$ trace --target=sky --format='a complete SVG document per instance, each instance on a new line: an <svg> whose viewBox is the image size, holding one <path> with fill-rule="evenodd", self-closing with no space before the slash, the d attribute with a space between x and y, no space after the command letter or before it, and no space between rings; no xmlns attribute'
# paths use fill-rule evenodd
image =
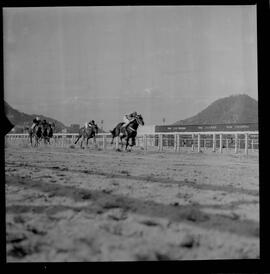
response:
<svg viewBox="0 0 270 274"><path fill-rule="evenodd" d="M164 117L166 125L193 116L218 99L236 94L246 94L257 100L258 96L257 79L257 41L256 6L103 6L96 7L47 7L3 8L4 69L4 99L14 108L29 114L41 114L59 120L68 126L73 123L83 124L93 118L99 125L102 119L104 128L110 129L122 120L124 114L136 111L142 114L146 124L161 124Z"/></svg>

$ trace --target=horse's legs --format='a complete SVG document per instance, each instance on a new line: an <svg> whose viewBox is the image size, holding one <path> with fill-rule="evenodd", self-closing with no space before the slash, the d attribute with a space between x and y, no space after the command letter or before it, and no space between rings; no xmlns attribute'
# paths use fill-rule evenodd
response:
<svg viewBox="0 0 270 274"><path fill-rule="evenodd" d="M38 139L39 138L35 137L35 142L34 147L37 147L38 145Z"/></svg>
<svg viewBox="0 0 270 274"><path fill-rule="evenodd" d="M30 134L29 137L31 146L33 146L32 140L32 136Z"/></svg>
<svg viewBox="0 0 270 274"><path fill-rule="evenodd" d="M42 139L37 139L37 146L40 144L41 140Z"/></svg>
<svg viewBox="0 0 270 274"><path fill-rule="evenodd" d="M77 143L82 136L80 133L74 143L75 145Z"/></svg>
<svg viewBox="0 0 270 274"><path fill-rule="evenodd" d="M126 140L126 145L125 150L127 150L129 143L129 137L127 135Z"/></svg>
<svg viewBox="0 0 270 274"><path fill-rule="evenodd" d="M83 142L85 138L84 135L81 141L80 148L82 148Z"/></svg>
<svg viewBox="0 0 270 274"><path fill-rule="evenodd" d="M93 142L96 149L97 147L96 138L95 134L93 137Z"/></svg>
<svg viewBox="0 0 270 274"><path fill-rule="evenodd" d="M136 145L135 137L133 137L132 140L132 146Z"/></svg>
<svg viewBox="0 0 270 274"><path fill-rule="evenodd" d="M133 145L133 143L130 145L129 142L130 139L133 141L133 138L129 137L127 137L126 144L126 151L129 145L131 148Z"/></svg>
<svg viewBox="0 0 270 274"><path fill-rule="evenodd" d="M125 136L120 136L121 149L122 148L123 149L124 144L122 140L124 137Z"/></svg>

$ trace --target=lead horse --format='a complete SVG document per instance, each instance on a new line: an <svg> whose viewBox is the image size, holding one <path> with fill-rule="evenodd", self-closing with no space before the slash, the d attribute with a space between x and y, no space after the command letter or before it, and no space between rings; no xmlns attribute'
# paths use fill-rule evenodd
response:
<svg viewBox="0 0 270 274"><path fill-rule="evenodd" d="M121 146L123 149L123 145L124 145L122 141L124 139L126 140L126 144L125 149L126 151L129 145L130 147L134 146L136 144L135 141L136 135L137 137L137 129L139 125L144 125L144 121L142 116L141 115L137 115L134 120L130 122L126 129L126 132L123 127L122 129L123 122L118 123L116 127L112 130L110 131L112 135L111 145L113 142L114 138L118 136L120 137ZM130 145L129 142L131 138L132 143Z"/></svg>
<svg viewBox="0 0 270 274"><path fill-rule="evenodd" d="M80 146L82 149L82 145L85 139L86 139L86 146L88 146L88 140L91 138L93 138L94 143L96 144L96 139L95 135L98 134L98 127L97 125L93 125L90 127L86 128L84 127L80 128L79 133L76 140L75 140L74 144L78 144L77 143L81 137L83 138L81 142Z"/></svg>

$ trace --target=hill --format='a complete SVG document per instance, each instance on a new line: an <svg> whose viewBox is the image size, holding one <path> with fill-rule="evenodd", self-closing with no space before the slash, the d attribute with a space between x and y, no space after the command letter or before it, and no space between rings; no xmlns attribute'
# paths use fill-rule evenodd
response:
<svg viewBox="0 0 270 274"><path fill-rule="evenodd" d="M42 120L44 119L49 122L54 122L55 126L55 132L62 132L63 128L67 130L67 132L74 133L78 132L80 126L79 124L77 128L72 129L72 127L65 126L63 123L57 120L43 115L37 114L27 114L19 111L13 108L6 102L4 102L5 108L5 113L8 120L14 125L17 130L17 132L22 132L25 127L28 127L32 125L32 122L35 117L39 116ZM99 129L99 133L104 133L105 131L100 128L97 129Z"/></svg>
<svg viewBox="0 0 270 274"><path fill-rule="evenodd" d="M55 123L55 126L56 132L60 132L63 129L67 127L62 123L52 118L37 114L27 114L19 111L13 108L6 102L4 102L5 108L5 113L8 119L15 127L19 128L23 128L27 126L31 126L33 119L37 116L39 116L41 120L42 119L46 119L46 121Z"/></svg>
<svg viewBox="0 0 270 274"><path fill-rule="evenodd" d="M191 124L189 125L202 124L216 124L239 123L258 123L258 102L254 99L249 96L244 94L234 95L216 100L205 109L200 112L194 116L186 119L177 121L172 125L184 125Z"/></svg>

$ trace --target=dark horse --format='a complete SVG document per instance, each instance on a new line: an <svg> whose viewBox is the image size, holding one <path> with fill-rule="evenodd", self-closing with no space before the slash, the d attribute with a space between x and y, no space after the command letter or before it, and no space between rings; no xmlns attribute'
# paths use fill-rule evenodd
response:
<svg viewBox="0 0 270 274"><path fill-rule="evenodd" d="M112 135L111 145L112 144L115 137L120 136L120 138L122 149L124 144L123 145L122 139L126 138L125 139L126 141L126 145L125 149L126 151L129 145L131 147L135 145L135 138L137 134L137 129L139 125L144 125L144 123L143 119L141 115L137 115L134 120L130 122L126 129L126 133L123 127L122 129L123 122L120 122L114 129L110 131ZM132 144L129 144L129 140L131 139L132 140Z"/></svg>
<svg viewBox="0 0 270 274"><path fill-rule="evenodd" d="M82 148L83 141L86 139L86 146L88 146L88 140L91 138L93 138L95 145L96 143L96 139L95 135L98 134L98 126L96 125L92 125L92 126L87 128L87 129L84 127L80 128L78 137L74 143L75 145L78 142L81 137L83 137L82 141L81 142L80 147Z"/></svg>
<svg viewBox="0 0 270 274"><path fill-rule="evenodd" d="M42 138L44 139L44 143L46 143L46 142L50 144L50 138L54 137L53 136L53 128L55 127L54 123L50 124L48 123L44 123L42 126Z"/></svg>
<svg viewBox="0 0 270 274"><path fill-rule="evenodd" d="M44 144L50 143L50 138L54 137L53 136L53 133L54 123L50 124L45 121L43 121L37 125L34 129L30 128L28 132L29 132L29 135L31 146L33 146L33 137L35 141L34 146L38 146L38 145L42 139L44 140Z"/></svg>

